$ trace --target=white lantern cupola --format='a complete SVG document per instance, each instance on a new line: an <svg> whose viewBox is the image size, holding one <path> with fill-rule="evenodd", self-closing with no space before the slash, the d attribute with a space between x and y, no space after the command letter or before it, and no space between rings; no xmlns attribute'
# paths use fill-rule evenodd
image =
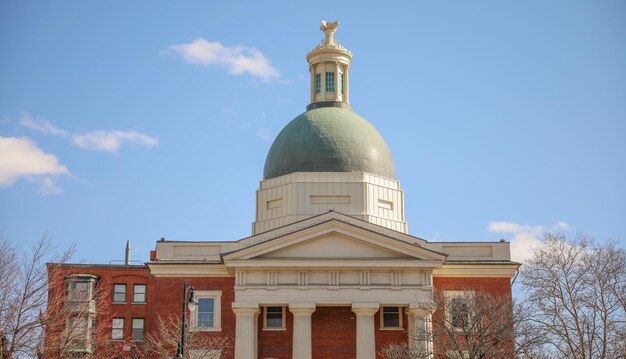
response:
<svg viewBox="0 0 626 359"><path fill-rule="evenodd" d="M340 107L352 109L349 103L349 84L348 75L353 54L337 42L334 38L334 34L339 25L338 21L330 23L323 20L320 29L325 34L325 38L311 51L307 54L306 58L309 64L311 83L311 103L307 106L307 110L323 107Z"/></svg>

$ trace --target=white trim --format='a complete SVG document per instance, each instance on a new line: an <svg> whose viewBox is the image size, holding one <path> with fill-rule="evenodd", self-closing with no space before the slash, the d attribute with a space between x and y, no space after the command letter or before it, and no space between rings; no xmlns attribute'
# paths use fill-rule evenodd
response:
<svg viewBox="0 0 626 359"><path fill-rule="evenodd" d="M272 237L262 234L248 238L244 242L250 246L224 256L224 261L229 262L235 260L250 259L270 252L330 233L339 233L367 243L419 259L442 262L446 256L420 246L419 240L415 239L411 242L402 237L410 237L401 233L392 231L396 235L392 236L387 233L382 233L348 222L355 219L349 217L340 219L336 212L329 212L337 216L320 223L303 228L296 227L296 230L277 233ZM376 225L377 229L383 228Z"/></svg>
<svg viewBox="0 0 626 359"><path fill-rule="evenodd" d="M284 305L276 305L268 304L262 306L263 324L263 330L271 331L275 331L286 330L286 306ZM280 307L282 310L282 314L281 327L268 327L267 324L267 308L269 307Z"/></svg>
<svg viewBox="0 0 626 359"><path fill-rule="evenodd" d="M261 268L280 267L299 268L303 269L315 267L332 268L343 268L347 267L366 268L427 268L431 269L439 267L440 262L436 261L417 260L407 259L372 260L364 259L320 259L310 260L297 258L299 259L270 259L258 260L252 259L232 260L227 262L228 267L250 267Z"/></svg>
<svg viewBox="0 0 626 359"><path fill-rule="evenodd" d="M454 298L462 298L467 300L468 310L471 310L472 303L471 302L475 295L475 291L471 290L457 291L444 290L443 293L445 300L445 324L455 331L463 331L463 329L459 327L452 327L452 314L449 305ZM470 315L470 313L467 314Z"/></svg>
<svg viewBox="0 0 626 359"><path fill-rule="evenodd" d="M486 264L483 263L479 264L444 264L440 268L433 270L433 277L500 277L513 278L517 273L520 264L515 263L507 264Z"/></svg>
<svg viewBox="0 0 626 359"><path fill-rule="evenodd" d="M199 309L197 307L192 313L191 317L190 330L194 331L209 332L217 332L222 331L221 324L221 303L222 291L194 290L194 298L197 300L204 298L210 298L214 299L214 309L213 327L196 327L198 313Z"/></svg>
<svg viewBox="0 0 626 359"><path fill-rule="evenodd" d="M404 313L403 306L397 305L381 305L380 308L380 330L403 330L403 315ZM384 308L396 308L398 309L399 321L399 326L395 327L388 327L384 326Z"/></svg>
<svg viewBox="0 0 626 359"><path fill-rule="evenodd" d="M230 274L223 264L184 263L156 263L147 263L151 274L156 277L230 277L235 276Z"/></svg>
<svg viewBox="0 0 626 359"><path fill-rule="evenodd" d="M124 341L125 339L125 325L126 325L124 317L112 317L111 320L111 333L110 340L115 341ZM114 338L114 337L113 333L117 330L119 331L121 329L121 338ZM121 328L117 328L114 325L115 320L121 320Z"/></svg>

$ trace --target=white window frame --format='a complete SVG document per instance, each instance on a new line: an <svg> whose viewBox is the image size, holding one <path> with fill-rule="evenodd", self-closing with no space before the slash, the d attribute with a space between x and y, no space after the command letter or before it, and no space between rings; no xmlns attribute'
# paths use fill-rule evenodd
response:
<svg viewBox="0 0 626 359"><path fill-rule="evenodd" d="M275 305L264 305L262 309L263 313L263 330L286 330L286 306L284 305L279 304ZM268 327L267 324L267 308L269 307L278 307L282 308L282 312L281 327Z"/></svg>
<svg viewBox="0 0 626 359"><path fill-rule="evenodd" d="M78 279L74 280L68 282L68 302L85 302L89 301L93 299L93 282L89 280L82 280ZM79 298L76 294L76 286L80 284L87 284L86 298Z"/></svg>
<svg viewBox="0 0 626 359"><path fill-rule="evenodd" d="M136 283L134 284L133 285L133 292L132 303L135 304L146 304L147 302L147 284L141 283ZM143 286L144 288L143 297L144 295L144 300L142 301L137 301L135 300L136 290L137 286Z"/></svg>
<svg viewBox="0 0 626 359"><path fill-rule="evenodd" d="M128 284L124 283L114 283L113 286L113 292L112 303L115 304L126 304L126 301L128 293ZM119 285L120 286L124 286L124 301L116 301L115 298L116 293L115 288L115 287Z"/></svg>
<svg viewBox="0 0 626 359"><path fill-rule="evenodd" d="M222 350L218 349L190 349L189 352L189 358L192 359L218 359L222 358L221 353L222 355Z"/></svg>
<svg viewBox="0 0 626 359"><path fill-rule="evenodd" d="M403 307L398 305L384 305L380 307L380 329L383 330L403 330ZM397 308L399 312L398 314L399 316L399 326L395 327L386 327L384 324L384 308Z"/></svg>
<svg viewBox="0 0 626 359"><path fill-rule="evenodd" d="M118 341L122 341L124 340L125 324L125 318L121 317L113 317L111 321L111 340ZM116 328L114 324L116 320L121 320L121 328L117 327ZM121 330L121 338L117 338L115 337L114 332Z"/></svg>
<svg viewBox="0 0 626 359"><path fill-rule="evenodd" d="M471 309L471 302L474 298L475 292L471 290L467 290L463 291L444 291L445 305L446 303L445 314L445 322L447 326L455 331L463 331L463 328L457 327L452 327L452 314L451 309L449 304L451 303L454 298L465 298L468 302L468 309L472 310Z"/></svg>
<svg viewBox="0 0 626 359"><path fill-rule="evenodd" d="M131 341L137 342L141 342L145 341L145 318L137 317L133 317L131 320ZM142 339L135 339L134 336L134 331L141 329L142 333ZM134 323L135 325L135 320L141 320L142 322L142 327L140 328L135 328Z"/></svg>
<svg viewBox="0 0 626 359"><path fill-rule="evenodd" d="M192 312L191 317L191 330L196 331L217 332L222 331L221 324L221 303L222 291L194 290L194 297L197 301L202 298L214 298L214 318L213 327L197 327L198 313L199 309L197 308Z"/></svg>
<svg viewBox="0 0 626 359"><path fill-rule="evenodd" d="M74 315L66 318L66 330L69 330L70 342L67 348L71 351L83 350L87 350L91 348L91 339L92 325L93 325L91 316L87 315ZM84 323L84 327L75 324L75 320L79 320ZM84 341L84 345L79 345L73 341L77 340ZM84 329L84 333L76 332ZM82 339L80 334L83 334Z"/></svg>

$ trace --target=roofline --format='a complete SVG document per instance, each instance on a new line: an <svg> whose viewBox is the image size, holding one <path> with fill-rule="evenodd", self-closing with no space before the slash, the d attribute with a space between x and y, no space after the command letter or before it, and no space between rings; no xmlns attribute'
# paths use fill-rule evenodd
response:
<svg viewBox="0 0 626 359"><path fill-rule="evenodd" d="M460 243L458 244L475 243L512 243L509 241L503 241L499 240L497 241L445 241L429 242L427 242L431 244L450 243L455 244Z"/></svg>
<svg viewBox="0 0 626 359"><path fill-rule="evenodd" d="M401 240L385 234L373 231L367 228L358 226L354 224L346 222L342 222L335 218L329 218L328 220L317 223L309 227L283 234L279 236L270 239L228 252L220 253L220 257L224 262L224 257L248 249L291 235L294 233L333 221L337 221L356 228L378 235L409 245L414 246L443 257L443 261L445 264L446 259L449 255L447 253L439 252L421 245ZM352 217L336 211L332 210L328 212L334 212L352 218ZM372 223L358 219L358 220L372 225L379 226ZM392 230L403 235L407 235L408 234ZM321 214L316 217L327 214L327 213ZM389 228L378 226L386 229L390 229ZM315 217L310 217L309 219ZM293 224L298 222L294 222Z"/></svg>
<svg viewBox="0 0 626 359"><path fill-rule="evenodd" d="M130 265L118 264L120 265L112 264L99 264L77 263L60 263L48 262L45 266L54 266L72 268L113 268L136 269L147 269L146 264L136 265Z"/></svg>
<svg viewBox="0 0 626 359"><path fill-rule="evenodd" d="M390 231L398 233L404 236L412 237L413 238L430 243L426 240L422 238L405 233L389 228L378 225L374 223L369 222L362 219L351 216L338 211L333 210L329 210L328 212L321 213L314 216L309 217L275 228L256 234L237 240L237 242L243 241L250 238L283 228L297 224L306 221L326 215L332 212L348 217L351 219L365 223L369 225L372 225L380 227ZM326 223L325 221L321 223ZM433 251L437 253L439 252Z"/></svg>
<svg viewBox="0 0 626 359"><path fill-rule="evenodd" d="M450 261L445 261L444 264L451 265L457 265L486 264L499 265L504 264L508 264L520 266L522 265L522 263L509 260L448 260Z"/></svg>

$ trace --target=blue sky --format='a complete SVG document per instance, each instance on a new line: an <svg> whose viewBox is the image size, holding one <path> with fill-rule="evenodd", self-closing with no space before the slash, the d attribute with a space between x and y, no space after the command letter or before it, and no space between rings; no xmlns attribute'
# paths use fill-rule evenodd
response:
<svg viewBox="0 0 626 359"><path fill-rule="evenodd" d="M76 258L99 264L122 258L125 241L131 239L135 259L146 260L160 237L176 240L235 240L249 235L265 157L273 139L286 124L303 111L309 100L306 54L324 37L319 28L320 19L341 21L335 38L354 53L350 76L351 98L355 111L370 121L384 136L394 156L397 175L405 192L405 211L411 234L435 241L477 241L509 239L523 247L546 230L582 231L601 240L625 240L626 216L626 4L622 1L488 1L376 2L324 2L300 4L293 2L95 2L73 1L44 2L0 1L0 231L17 243L28 243L48 231L63 247L75 242L79 249Z"/></svg>

